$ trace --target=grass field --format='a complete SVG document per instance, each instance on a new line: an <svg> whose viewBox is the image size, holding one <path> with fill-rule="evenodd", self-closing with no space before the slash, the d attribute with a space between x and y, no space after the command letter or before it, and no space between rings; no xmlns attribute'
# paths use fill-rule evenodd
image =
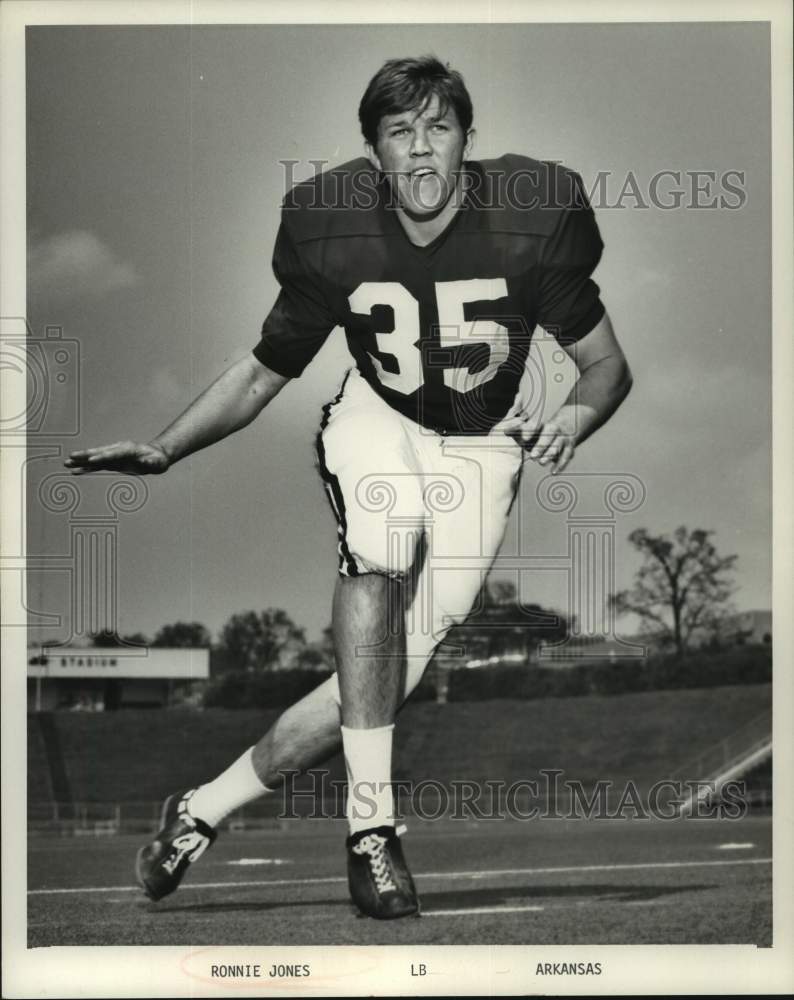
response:
<svg viewBox="0 0 794 1000"><path fill-rule="evenodd" d="M192 870L179 892L156 904L148 902L132 880L133 861L141 839L123 835L104 837L38 837L29 839L28 946L61 945L612 944L721 943L771 945L771 817L748 816L740 820L572 820L411 822L404 844L422 900L422 918L385 923L358 918L349 904L344 867L344 825L334 821L295 821L288 829L223 834Z"/></svg>

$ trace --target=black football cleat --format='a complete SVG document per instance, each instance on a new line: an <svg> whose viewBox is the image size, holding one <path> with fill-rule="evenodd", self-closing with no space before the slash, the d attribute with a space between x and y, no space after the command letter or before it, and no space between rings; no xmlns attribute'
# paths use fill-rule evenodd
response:
<svg viewBox="0 0 794 1000"><path fill-rule="evenodd" d="M346 843L348 858L348 881L351 898L362 914L378 919L394 919L419 913L419 904L413 880L407 866L396 829L391 826L380 826L355 833L348 837Z"/></svg>
<svg viewBox="0 0 794 1000"><path fill-rule="evenodd" d="M189 866L198 859L217 837L217 831L201 820L193 818L188 812L187 804L196 789L192 789L187 792L170 796L165 802L162 811L161 828L153 841L140 849L136 858L136 879L150 900L158 901L176 890Z"/></svg>

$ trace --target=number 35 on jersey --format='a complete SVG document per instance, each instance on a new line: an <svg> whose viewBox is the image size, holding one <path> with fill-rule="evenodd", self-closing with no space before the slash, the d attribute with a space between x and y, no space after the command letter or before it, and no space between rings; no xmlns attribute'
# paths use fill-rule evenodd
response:
<svg viewBox="0 0 794 1000"><path fill-rule="evenodd" d="M364 282L348 297L352 313L371 318L377 344L377 354L368 352L378 378L386 388L404 395L410 395L418 391L425 383L421 346L421 332L419 302L400 282ZM489 353L487 363L474 373L467 367L445 367L443 371L444 386L459 393L466 393L490 381L509 357L509 339L507 327L498 321L487 319L466 320L465 305L476 302L493 302L508 295L505 278L436 281L435 292L438 315L438 346L451 348L475 344L487 346ZM386 358L392 359L387 368L383 363Z"/></svg>

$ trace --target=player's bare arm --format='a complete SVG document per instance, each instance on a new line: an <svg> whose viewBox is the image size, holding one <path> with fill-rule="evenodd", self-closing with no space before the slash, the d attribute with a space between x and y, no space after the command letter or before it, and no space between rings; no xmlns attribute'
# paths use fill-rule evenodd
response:
<svg viewBox="0 0 794 1000"><path fill-rule="evenodd" d="M540 424L534 423L523 413L507 418L500 426L503 431L520 440L528 448L528 457L542 465L551 464L552 474L560 473L573 458L576 447L611 417L629 393L632 385L632 375L606 312L594 329L580 340L571 345L562 345L577 366L579 376L566 401L553 416Z"/></svg>
<svg viewBox="0 0 794 1000"><path fill-rule="evenodd" d="M233 364L200 395L189 406L177 419L148 444L125 441L73 452L64 464L75 476L105 470L128 474L161 474L178 460L218 441L249 424L290 380L265 366L250 353Z"/></svg>

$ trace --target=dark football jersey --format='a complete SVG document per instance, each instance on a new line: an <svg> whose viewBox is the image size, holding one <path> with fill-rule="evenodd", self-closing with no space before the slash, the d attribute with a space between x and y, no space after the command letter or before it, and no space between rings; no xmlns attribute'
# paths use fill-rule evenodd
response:
<svg viewBox="0 0 794 1000"><path fill-rule="evenodd" d="M594 328L605 313L591 275L604 248L579 176L559 165L508 154L496 160L465 163L467 193L447 229L427 247L412 245L398 219L390 186L363 157L294 187L285 200L272 263L281 290L253 354L265 365L288 378L299 376L337 325L344 327L350 350L364 378L387 403L413 420L444 433L486 433L514 405L534 330L538 323L565 344L578 340Z"/></svg>

